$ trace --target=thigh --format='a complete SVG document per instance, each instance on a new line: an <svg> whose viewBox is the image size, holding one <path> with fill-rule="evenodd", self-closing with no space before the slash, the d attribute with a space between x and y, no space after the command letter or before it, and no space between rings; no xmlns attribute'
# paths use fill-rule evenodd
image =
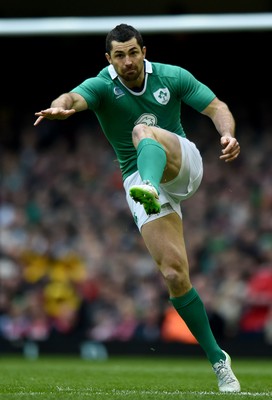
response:
<svg viewBox="0 0 272 400"><path fill-rule="evenodd" d="M181 202L186 199L192 196L197 190L202 180L203 174L203 164L201 155L195 144L187 139L182 137L178 136L178 140L179 140L182 151L182 164L179 172L175 179L169 182L163 183L160 184L160 189L166 192L168 196L176 202Z"/></svg>
<svg viewBox="0 0 272 400"><path fill-rule="evenodd" d="M178 174L180 170L182 162L182 153L180 143L177 135L166 130L160 128L152 127L154 134L155 138L164 148L166 152L167 160L167 164L162 177L161 183L165 183L170 181L174 179Z"/></svg>

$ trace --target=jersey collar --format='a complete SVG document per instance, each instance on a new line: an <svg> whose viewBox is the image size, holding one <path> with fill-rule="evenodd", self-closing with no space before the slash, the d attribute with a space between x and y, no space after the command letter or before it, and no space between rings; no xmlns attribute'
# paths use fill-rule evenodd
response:
<svg viewBox="0 0 272 400"><path fill-rule="evenodd" d="M113 80L118 77L118 75L115 70L112 64L111 63L108 67L108 71L112 79ZM145 72L147 73L151 73L153 72L152 65L149 61L145 59L144 61L145 63Z"/></svg>

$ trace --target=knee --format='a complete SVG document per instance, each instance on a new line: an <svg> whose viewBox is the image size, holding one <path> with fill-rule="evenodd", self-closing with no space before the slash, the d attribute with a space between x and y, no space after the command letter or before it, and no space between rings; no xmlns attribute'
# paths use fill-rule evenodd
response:
<svg viewBox="0 0 272 400"><path fill-rule="evenodd" d="M132 133L132 140L135 147L136 148L141 140L145 138L154 138L154 136L151 128L144 124L138 124L133 128Z"/></svg>
<svg viewBox="0 0 272 400"><path fill-rule="evenodd" d="M175 296L179 296L183 294L188 291L191 286L189 275L189 268L187 259L176 258L167 261L162 265L160 269L167 286L171 295Z"/></svg>

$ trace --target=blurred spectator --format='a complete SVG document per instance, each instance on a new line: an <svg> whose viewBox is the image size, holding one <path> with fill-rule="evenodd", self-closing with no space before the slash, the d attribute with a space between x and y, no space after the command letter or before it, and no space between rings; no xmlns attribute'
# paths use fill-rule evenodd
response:
<svg viewBox="0 0 272 400"><path fill-rule="evenodd" d="M245 334L263 334L265 330L269 329L268 326L271 322L272 304L272 266L268 265L265 265L260 267L255 271L247 282L244 301L244 310L240 322L241 328L241 332Z"/></svg>
<svg viewBox="0 0 272 400"><path fill-rule="evenodd" d="M34 131L29 121L11 141L0 141L0 187L0 337L16 340L24 338L45 340L53 334L72 335L79 332L87 338L98 340L136 340L153 341L168 337L177 332L173 319L172 309L168 307L166 290L132 220L125 201L121 177L113 152L97 126L80 125L72 132L58 134L58 126L53 123ZM218 150L216 142L208 137L214 134L205 120L199 119L201 126L196 128L198 120L186 129L203 154L205 182L191 200L182 204L187 245L192 280L201 294L217 338L225 338L248 332L261 332L268 342L272 343L271 291L272 239L272 172L271 155L272 149L270 108L264 105L258 125L250 124L250 116L245 109L238 110L241 116L238 132L242 155L234 165L221 164L216 157ZM194 136L194 130L203 132L202 137ZM0 118L5 116L6 110L0 110Z"/></svg>

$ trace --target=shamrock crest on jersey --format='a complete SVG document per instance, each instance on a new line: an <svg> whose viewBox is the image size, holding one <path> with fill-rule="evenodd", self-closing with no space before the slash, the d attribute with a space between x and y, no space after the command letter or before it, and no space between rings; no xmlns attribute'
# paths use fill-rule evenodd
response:
<svg viewBox="0 0 272 400"><path fill-rule="evenodd" d="M170 98L170 93L168 89L169 88L161 88L154 92L153 94L155 98L160 104L165 105L169 102Z"/></svg>

